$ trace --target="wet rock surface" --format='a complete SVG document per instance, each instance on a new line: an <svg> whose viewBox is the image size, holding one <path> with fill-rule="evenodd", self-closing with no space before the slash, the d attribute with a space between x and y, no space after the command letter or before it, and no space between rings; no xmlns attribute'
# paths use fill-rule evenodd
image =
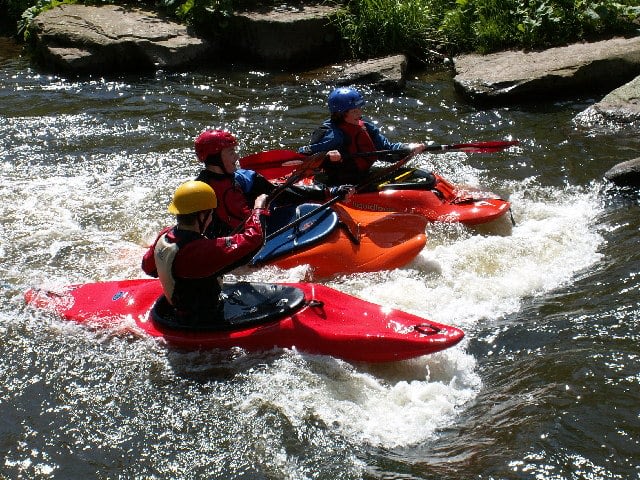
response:
<svg viewBox="0 0 640 480"><path fill-rule="evenodd" d="M515 102L544 102L550 99L565 98L581 93L604 93L618 87L640 75L640 36L631 38L618 38L590 43L581 43L534 52L509 51L486 55L473 54L459 56L454 59L455 76L454 81L456 89L471 102L481 104L503 104Z"/></svg>
<svg viewBox="0 0 640 480"><path fill-rule="evenodd" d="M154 13L111 5L96 6L62 5L42 13L34 19L32 26L36 45L36 54L43 65L57 71L76 73L101 73L143 71L152 71L159 68L174 69L186 68L211 51L211 46L204 40L190 34L185 26L163 18Z"/></svg>
<svg viewBox="0 0 640 480"><path fill-rule="evenodd" d="M629 82L607 94L604 98L576 116L575 121L580 124L588 126L603 125L609 125L613 124L627 128L634 128L640 131L640 75Z"/></svg>
<svg viewBox="0 0 640 480"><path fill-rule="evenodd" d="M322 82L340 86L346 86L356 84L367 84L379 89L394 92L402 91L406 84L406 79L408 60L404 54L376 58L360 62L347 62L323 67L306 73L305 78L311 77Z"/></svg>
<svg viewBox="0 0 640 480"><path fill-rule="evenodd" d="M619 163L605 173L604 177L618 186L629 187L640 187L640 158L636 158L631 160Z"/></svg>

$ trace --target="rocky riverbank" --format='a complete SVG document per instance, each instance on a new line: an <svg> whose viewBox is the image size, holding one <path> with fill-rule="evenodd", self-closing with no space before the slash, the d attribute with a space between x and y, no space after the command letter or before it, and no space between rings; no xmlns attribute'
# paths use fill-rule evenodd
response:
<svg viewBox="0 0 640 480"><path fill-rule="evenodd" d="M266 12L238 13L232 18L225 34L206 39L197 37L184 26L162 17L154 12L111 5L96 6L62 5L41 13L32 23L36 57L43 67L66 74L100 74L161 69L189 69L201 66L219 66L225 62L244 63L261 68L292 71L306 81L310 78L332 85L365 84L397 92L405 87L408 59L403 54L360 62L341 62L338 33L330 20L336 9L325 6L305 6L295 9L274 9ZM614 123L623 128L639 129L640 122L640 36L630 38L615 38L592 43L583 43L536 52L510 51L487 55L463 55L452 59L453 81L460 94L470 102L482 106L510 103L548 102L587 93L605 97L575 118L577 124Z"/></svg>

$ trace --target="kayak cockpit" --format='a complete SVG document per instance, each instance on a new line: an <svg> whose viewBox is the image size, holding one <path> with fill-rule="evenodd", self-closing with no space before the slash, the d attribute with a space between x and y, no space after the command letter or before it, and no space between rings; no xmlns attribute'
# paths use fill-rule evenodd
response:
<svg viewBox="0 0 640 480"><path fill-rule="evenodd" d="M244 282L224 283L222 295L223 306L221 315L217 318L213 318L209 321L192 324L185 323L179 316L163 295L157 299L151 311L152 321L159 327L188 331L231 331L244 329L266 323L277 321L298 311L305 305L305 296L303 291L297 287L267 283Z"/></svg>

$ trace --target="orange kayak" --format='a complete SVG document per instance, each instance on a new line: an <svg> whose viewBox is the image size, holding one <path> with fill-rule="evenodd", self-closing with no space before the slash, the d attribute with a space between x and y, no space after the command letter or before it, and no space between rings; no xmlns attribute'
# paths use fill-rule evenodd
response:
<svg viewBox="0 0 640 480"><path fill-rule="evenodd" d="M284 238L280 243L278 237L269 240L263 250L271 248L265 255L262 250L252 261L253 266L272 265L285 269L307 264L311 266L315 277L325 277L342 273L356 273L395 269L404 266L417 256L427 243L426 231L427 221L423 216L409 213L390 213L359 210L341 205L335 205L329 213L337 219L335 227L328 228L329 232L324 236L298 248L279 254L270 244L297 243L296 235L303 236L314 228L313 218L309 225L303 224L297 232L287 231L280 235Z"/></svg>

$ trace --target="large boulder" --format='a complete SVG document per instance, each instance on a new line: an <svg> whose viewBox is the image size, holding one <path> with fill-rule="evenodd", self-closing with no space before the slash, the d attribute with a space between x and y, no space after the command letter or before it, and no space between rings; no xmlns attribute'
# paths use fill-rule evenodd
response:
<svg viewBox="0 0 640 480"><path fill-rule="evenodd" d="M207 42L189 34L185 26L162 18L156 13L112 5L90 6L75 4L65 4L43 12L35 18L31 25L31 33L35 41L36 55L44 65L57 71L80 73L100 73L152 71L158 69L183 69L206 54L211 49Z"/></svg>
<svg viewBox="0 0 640 480"><path fill-rule="evenodd" d="M640 158L635 159L619 163L605 173L605 178L619 186L626 187L640 187Z"/></svg>
<svg viewBox="0 0 640 480"><path fill-rule="evenodd" d="M337 86L360 84L370 85L381 90L396 92L403 90L406 84L406 76L408 60L404 54L399 54L357 62L348 62L327 66L307 72L299 77L303 79L312 78L320 82Z"/></svg>
<svg viewBox="0 0 640 480"><path fill-rule="evenodd" d="M607 92L624 84L640 74L640 36L631 38L618 38L592 43L583 43L534 52L510 51L487 55L472 54L459 56L454 59L455 72L454 83L457 90L471 102L497 104L513 102L535 102L551 98L571 97L581 93Z"/></svg>
<svg viewBox="0 0 640 480"><path fill-rule="evenodd" d="M578 123L587 126L593 126L598 125L605 126L610 125L616 127L628 127L638 130L640 126L640 75L631 81L607 94L604 98L577 115L574 120Z"/></svg>

